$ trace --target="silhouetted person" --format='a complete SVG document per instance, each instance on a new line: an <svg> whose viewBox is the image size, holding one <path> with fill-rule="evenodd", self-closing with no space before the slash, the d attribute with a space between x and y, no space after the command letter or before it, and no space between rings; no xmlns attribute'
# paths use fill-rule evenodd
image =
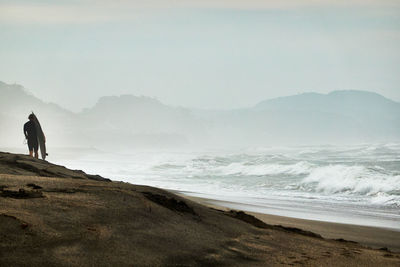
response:
<svg viewBox="0 0 400 267"><path fill-rule="evenodd" d="M24 124L24 128L23 129L25 137L27 140L28 147L30 156L33 156L33 151L34 153L35 158L38 158L38 141L37 134L34 121L34 115L32 114L30 114L28 118L30 120Z"/></svg>

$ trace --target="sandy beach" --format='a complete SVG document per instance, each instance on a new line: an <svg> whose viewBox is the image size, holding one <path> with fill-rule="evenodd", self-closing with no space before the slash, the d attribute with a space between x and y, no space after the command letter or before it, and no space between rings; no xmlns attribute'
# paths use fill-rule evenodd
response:
<svg viewBox="0 0 400 267"><path fill-rule="evenodd" d="M298 228L300 221L292 220L294 227L287 227L276 216L260 215L253 216L242 211L222 210L204 200L185 198L163 189L120 182L114 182L97 175L90 175L78 170L72 170L26 156L0 152L0 266L7 266L400 266L400 254L391 248L373 249L355 242L345 241L350 236L343 236L338 232L341 228L333 223L327 231L338 236L340 240L327 239L319 235L318 231L311 232L307 229L318 230L317 223L303 222L302 229ZM375 236L386 244L390 244L390 238L377 230ZM368 233L368 229L363 229L353 226L354 231ZM320 229L328 228L328 224L320 223ZM269 221L272 217L276 221Z"/></svg>
<svg viewBox="0 0 400 267"><path fill-rule="evenodd" d="M344 239L349 241L353 241L372 248L388 248L393 251L400 252L400 232L394 229L374 227L364 226L360 225L346 224L294 218L261 213L246 211L246 213L253 215L267 224L276 225L281 225L287 227L293 227L298 228L316 233L327 239ZM194 197L179 193L179 195L210 207L223 210L229 210L226 206L227 202L218 200L198 197Z"/></svg>

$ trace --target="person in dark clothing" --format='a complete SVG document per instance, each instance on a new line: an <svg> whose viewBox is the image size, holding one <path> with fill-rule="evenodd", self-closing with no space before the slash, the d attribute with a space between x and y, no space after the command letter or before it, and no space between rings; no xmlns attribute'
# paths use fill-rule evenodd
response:
<svg viewBox="0 0 400 267"><path fill-rule="evenodd" d="M28 118L30 120L24 124L24 128L23 129L25 137L27 140L27 142L29 150L29 155L32 156L33 156L33 151L34 153L35 158L38 158L38 140L35 126L34 119L34 115L32 114L30 114Z"/></svg>

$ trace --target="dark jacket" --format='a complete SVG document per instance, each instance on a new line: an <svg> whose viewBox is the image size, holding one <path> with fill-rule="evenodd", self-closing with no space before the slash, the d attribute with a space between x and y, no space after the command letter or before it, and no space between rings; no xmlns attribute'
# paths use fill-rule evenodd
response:
<svg viewBox="0 0 400 267"><path fill-rule="evenodd" d="M24 128L23 129L25 137L29 140L33 140L37 139L37 135L35 125L33 121L29 121L24 124Z"/></svg>

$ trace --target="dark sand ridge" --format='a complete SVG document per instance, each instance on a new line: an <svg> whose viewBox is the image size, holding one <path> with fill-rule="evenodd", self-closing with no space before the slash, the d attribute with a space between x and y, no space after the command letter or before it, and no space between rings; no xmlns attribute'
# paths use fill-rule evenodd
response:
<svg viewBox="0 0 400 267"><path fill-rule="evenodd" d="M400 262L400 254L384 250L375 250L366 248L356 243L323 239L315 234L297 229L268 225L254 217L241 212L226 212L213 209L160 189L117 182L109 182L98 176L87 175L80 171L73 171L49 163L24 156L0 152L0 216L0 266L41 266L46 265L69 266L128 266L197 266L277 266L288 265L329 266L398 266Z"/></svg>

